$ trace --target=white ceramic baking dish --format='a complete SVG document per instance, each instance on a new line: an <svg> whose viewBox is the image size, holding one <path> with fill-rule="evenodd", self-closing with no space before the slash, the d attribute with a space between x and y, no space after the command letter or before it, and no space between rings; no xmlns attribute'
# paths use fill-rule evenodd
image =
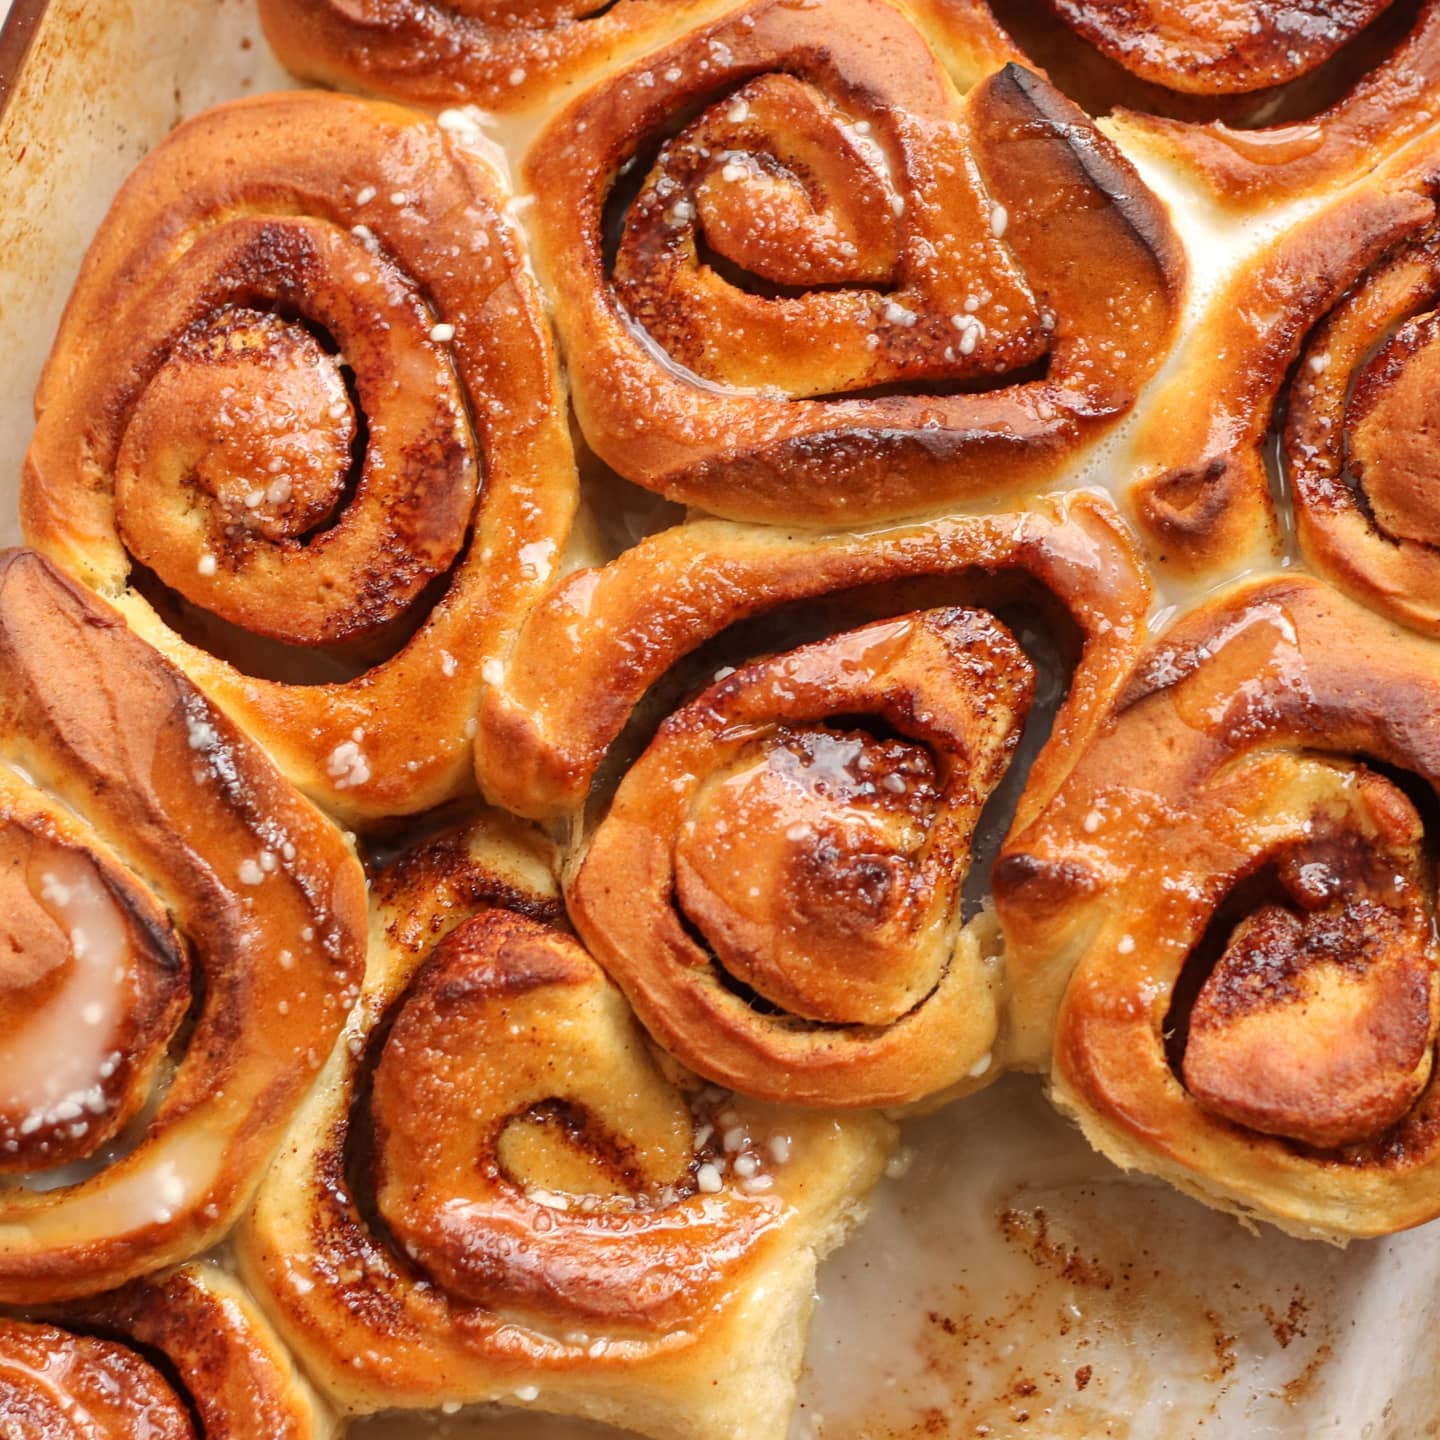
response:
<svg viewBox="0 0 1440 1440"><path fill-rule="evenodd" d="M911 1436L1156 1437L1342 1437L1346 1440L1422 1440L1440 1426L1440 1226L1343 1251L1246 1230L1157 1184L1114 1171L1048 1109L1036 1080L1016 1076L944 1113L909 1125L902 1162L878 1190L871 1219L853 1243L825 1266L796 1436L851 1440ZM16 541L15 491L36 377L87 240L127 170L179 120L213 102L288 82L266 50L248 0L15 0L0 45L0 541ZM589 1431L550 1419L464 1415L433 1422L404 1417L370 1419L351 1428L355 1437L567 1436ZM1123 444L1111 447L1105 473L1124 474Z"/></svg>

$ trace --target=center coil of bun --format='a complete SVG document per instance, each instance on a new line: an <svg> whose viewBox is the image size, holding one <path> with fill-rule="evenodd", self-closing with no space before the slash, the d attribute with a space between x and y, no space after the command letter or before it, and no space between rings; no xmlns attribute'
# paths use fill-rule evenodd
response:
<svg viewBox="0 0 1440 1440"><path fill-rule="evenodd" d="M433 337L437 321L415 282L365 240L332 224L302 217L238 217L207 230L168 271L163 295L153 296L132 339L140 361L113 461L116 528L130 555L192 604L247 632L293 646L323 646L372 637L398 618L456 561L464 544L479 482L474 443L449 349Z"/></svg>
<svg viewBox="0 0 1440 1440"><path fill-rule="evenodd" d="M636 194L619 188L610 198L611 223L621 227L612 263L614 292L629 316L678 368L709 382L774 398L833 397L911 381L945 390L995 386L1029 365L1043 373L1054 325L1000 239L1009 223L1000 206L960 179L969 172L959 128L921 157L919 136L894 126L894 114L834 98L814 81L783 73L764 75L704 104L700 114L660 145ZM922 210L915 190L933 184Z"/></svg>
<svg viewBox="0 0 1440 1440"><path fill-rule="evenodd" d="M995 898L1007 936L1018 1051L1046 1054L1055 1098L1103 1152L1243 1214L1257 1213L1296 1233L1334 1238L1391 1231L1432 1217L1440 1132L1434 1053L1440 1009L1435 891L1440 752L1435 743L1436 668L1434 643L1395 628L1311 578L1242 584L1180 622L1143 659L1096 741L1037 823L1013 837L995 872Z"/></svg>
<svg viewBox="0 0 1440 1440"><path fill-rule="evenodd" d="M997 833L1037 810L1071 764L1135 653L1148 592L1110 506L1088 495L1019 516L968 517L858 535L775 535L710 521L655 534L603 569L574 573L530 615L505 678L481 712L476 754L481 785L495 802L579 818L566 889L571 920L660 1044L713 1083L778 1102L850 1108L912 1103L988 1082L1000 1069L1001 972L993 923L981 901ZM804 643L775 656L775 636L792 633ZM561 671L575 679L563 695L546 678Z"/></svg>
<svg viewBox="0 0 1440 1440"><path fill-rule="evenodd" d="M1310 805L1304 833L1266 856L1264 872L1241 882L1182 972L1168 1022L1171 1053L1188 1090L1205 1108L1242 1126L1324 1149L1366 1142L1401 1121L1418 1100L1431 1075L1437 1010L1433 866L1426 861L1423 827L1412 803L1394 784L1364 767L1305 761L1286 776L1288 802ZM1204 954L1227 909L1233 924L1217 956ZM1254 906L1233 921L1234 902L1248 888ZM1186 1007L1190 964L1204 979Z"/></svg>
<svg viewBox="0 0 1440 1440"><path fill-rule="evenodd" d="M626 478L671 499L738 520L806 523L906 515L978 494L1000 495L1054 477L1077 444L1122 417L1163 353L1178 315L1186 265L1162 206L1100 130L1042 78L1014 64L958 94L920 29L881 0L850 0L813 9L755 0L587 90L536 139L526 158L537 266L553 290L579 425L596 454Z"/></svg>
<svg viewBox="0 0 1440 1440"><path fill-rule="evenodd" d="M490 811L407 852L377 877L373 957L364 997L240 1236L240 1262L307 1363L351 1410L544 1397L545 1409L615 1420L620 1385L628 1423L663 1431L677 1388L724 1434L760 1415L767 1426L783 1424L800 1355L800 1321L817 1258L846 1223L851 1202L882 1168L891 1130L878 1116L815 1116L766 1104L707 1084L650 1042L618 988L561 923L552 847L532 828Z"/></svg>
<svg viewBox="0 0 1440 1440"><path fill-rule="evenodd" d="M942 880L960 878L935 852L931 835L937 811L947 800L928 749L899 739L876 740L864 731L780 728L718 776L708 777L676 844L676 894L679 905L729 976L778 1008L819 1022L885 1024L897 1019L931 992L944 970L944 946L924 941L948 912Z"/></svg>
<svg viewBox="0 0 1440 1440"><path fill-rule="evenodd" d="M988 1069L997 1023L998 980L983 925L962 930L962 893L982 812L1017 747L1034 692L1033 666L1004 625L984 612L950 607L879 621L740 668L666 718L597 827L570 891L571 914L663 1042L711 1079L766 1098L848 1105L890 1103L942 1091Z"/></svg>
<svg viewBox="0 0 1440 1440"><path fill-rule="evenodd" d="M171 314L150 317L161 333L173 333L196 308L206 307L157 358L159 364L135 405L115 459L116 523L131 555L192 603L245 630L293 646L323 646L370 637L402 615L459 557L479 483L474 447L452 361L432 335L436 321L414 285L358 239L314 222L276 219L236 221L198 243L170 279ZM293 321L253 307L258 303L296 312ZM215 295L211 276L219 273L233 285ZM317 326L340 354L331 353L316 339ZM363 431L347 387L354 384Z"/></svg>
<svg viewBox="0 0 1440 1440"><path fill-rule="evenodd" d="M449 935L420 973L392 1021L372 1083L373 1180L378 1211L401 1249L456 1300L499 1312L526 1314L548 1327L606 1322L620 1332L680 1322L719 1293L727 1261L745 1251L774 1219L763 1205L734 1209L706 1202L697 1175L722 1152L713 1103L692 1108L661 1072L620 997L581 948L563 935L520 917L494 915L471 920ZM775 1182L760 1169L764 1148L749 1150L750 1192L758 1199Z"/></svg>
<svg viewBox="0 0 1440 1440"><path fill-rule="evenodd" d="M318 93L281 92L213 110L176 129L124 187L89 253L38 394L36 434L26 458L21 506L28 540L120 607L129 622L271 748L293 781L352 824L427 809L467 789L469 726L486 677L502 666L512 628L558 562L575 508L577 481L553 349L496 176L473 150L422 114Z"/></svg>
<svg viewBox="0 0 1440 1440"><path fill-rule="evenodd" d="M360 986L364 900L359 864L334 827L287 786L261 752L111 612L30 551L0 555L0 1177L0 1302L24 1303L91 1294L192 1255L218 1240L245 1204Z"/></svg>

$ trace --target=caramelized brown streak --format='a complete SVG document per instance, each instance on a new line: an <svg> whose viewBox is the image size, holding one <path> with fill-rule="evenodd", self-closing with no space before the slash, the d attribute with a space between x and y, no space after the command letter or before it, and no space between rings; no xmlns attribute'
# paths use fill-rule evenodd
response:
<svg viewBox="0 0 1440 1440"><path fill-rule="evenodd" d="M49 1313L44 1324L0 1319L0 1418L27 1440L281 1440L328 1440L336 1426L295 1370L267 1323L233 1280L213 1265L188 1265L161 1278L138 1281L90 1301Z"/></svg>
<svg viewBox="0 0 1440 1440"><path fill-rule="evenodd" d="M1039 70L1092 115L1105 115L1128 149L1139 148L1187 172L1227 207L1243 212L1336 187L1371 171L1430 125L1440 93L1440 5L1428 0L1130 0L908 0L963 89L1006 60Z"/></svg>
<svg viewBox="0 0 1440 1440"><path fill-rule="evenodd" d="M989 1053L999 1025L994 969L977 934L960 929L959 899L978 816L1017 744L1033 691L1033 670L1011 635L989 616L955 608L885 621L744 667L671 716L624 780L568 895L574 921L663 1046L710 1079L750 1094L795 1103L865 1107L916 1100L959 1085ZM861 716L897 737L878 740L835 726L830 716Z"/></svg>
<svg viewBox="0 0 1440 1440"><path fill-rule="evenodd" d="M767 1107L712 1088L652 1048L620 993L578 943L541 917L559 909L550 848L537 831L493 812L424 845L377 877L367 989L240 1236L240 1262L307 1366L347 1411L500 1401L617 1423L666 1440L721 1434L760 1438L784 1428L801 1359L802 1325L818 1252L830 1246L883 1163L889 1128L872 1116L841 1119Z"/></svg>
<svg viewBox="0 0 1440 1440"><path fill-rule="evenodd" d="M131 1440L138 1435L150 1440L196 1440L186 1406L157 1371L124 1345L69 1333L50 1326L0 1319L0 1417L28 1440Z"/></svg>
<svg viewBox="0 0 1440 1440"><path fill-rule="evenodd" d="M1285 84L1315 70L1388 9L1393 0L1199 0L1048 0L1054 10L1084 38L1136 75L1166 88L1202 94L1242 93Z"/></svg>
<svg viewBox="0 0 1440 1440"><path fill-rule="evenodd" d="M1027 820L1053 788L1137 654L1149 593L1127 532L1108 503L1086 495L1063 503L1042 500L1024 514L952 518L861 535L797 535L710 522L691 524L651 538L602 569L578 571L552 591L524 628L503 680L486 697L476 741L477 774L488 797L520 813L546 817L582 806L601 762L648 690L681 659L738 621L775 612L787 602L831 595L880 582L953 576L962 594L966 577L1020 574L1052 594L1081 631L1084 652L1049 746L1039 759L1022 807ZM563 689L551 682L560 673L571 678Z"/></svg>
<svg viewBox="0 0 1440 1440"><path fill-rule="evenodd" d="M286 785L268 761L171 666L131 634L116 616L31 552L0 555L0 938L5 956L0 1121L3 1167L21 1180L0 1193L0 1301L32 1304L101 1290L199 1252L220 1238L248 1197L340 1025L360 979L363 878L340 834ZM88 1166L62 1184L58 1166L82 1158Z"/></svg>
<svg viewBox="0 0 1440 1440"><path fill-rule="evenodd" d="M651 48L678 29L722 8L725 0L548 0L359 0L260 0L259 8L268 41L286 66L302 77L425 105L472 104L494 111L526 109L573 90L605 63Z"/></svg>
<svg viewBox="0 0 1440 1440"><path fill-rule="evenodd" d="M1315 834L1280 860L1281 892L1289 905L1265 905L1241 921L1202 988L1191 1015L1182 1068L1187 1089L1209 1110L1250 1128L1327 1149L1368 1139L1401 1122L1424 1091L1432 1066L1433 889L1419 847L1423 834L1418 817L1400 792L1375 775L1361 770L1348 813L1320 812L1311 817Z"/></svg>
<svg viewBox="0 0 1440 1440"><path fill-rule="evenodd" d="M623 1001L582 949L562 934L517 916L497 912L465 922L438 947L412 986L382 1051L372 1093L377 1204L397 1242L451 1297L498 1312L523 1312L555 1324L608 1322L626 1329L682 1324L723 1298L727 1273L779 1217L772 1202L707 1202L694 1181L694 1122L683 1098L665 1081ZM540 1106L563 1104L597 1198L586 1208L559 1207L551 1193L536 1194L506 1162L508 1127L522 1122Z"/></svg>
<svg viewBox="0 0 1440 1440"><path fill-rule="evenodd" d="M467 787L467 730L486 676L524 607L547 580L568 532L576 481L554 357L536 294L491 171L453 135L412 112L323 94L284 93L215 108L179 129L148 157L117 198L89 253L37 396L38 424L22 479L22 516L29 541L121 607L128 620L273 749L291 778L353 821L424 809Z"/></svg>
<svg viewBox="0 0 1440 1440"><path fill-rule="evenodd" d="M1053 1051L1054 1094L1103 1151L1125 1164L1158 1172L1213 1204L1262 1215L1302 1235L1384 1234L1434 1217L1437 1124L1433 1057L1437 1016L1434 863L1422 822L1440 792L1440 754L1432 721L1439 698L1435 646L1360 609L1317 581L1298 579L1249 585L1187 618L1144 659L1100 736L1036 824L1013 838L996 870L996 894L1016 996L1013 1014L1022 1047Z"/></svg>
<svg viewBox="0 0 1440 1440"><path fill-rule="evenodd" d="M1119 153L1050 85L1016 66L990 76L960 100L920 31L884 0L845 0L811 8L759 0L590 90L543 133L527 157L538 259L552 287L580 425L597 455L630 480L708 512L748 520L809 521L888 517L1044 480L1126 409L1169 345L1184 283L1184 260L1162 209ZM633 169L642 177L632 197L622 177Z"/></svg>
<svg viewBox="0 0 1440 1440"><path fill-rule="evenodd" d="M1323 339L1326 312L1344 315L1368 308L1366 275L1388 271L1391 253L1427 252L1423 238L1434 224L1434 203L1420 186L1390 183L1367 184L1282 236L1227 282L1186 344L1184 370L1164 386L1137 439L1140 474L1134 488L1138 515L1162 562L1182 572L1221 574L1247 564L1269 563L1280 540L1266 446L1290 401L1285 462L1294 485L1303 536L1309 534L1305 513L1319 495L1327 508L1356 508L1340 481L1345 433L1342 397L1361 356L1339 352ZM1350 330L1363 349L1378 337L1362 320Z"/></svg>

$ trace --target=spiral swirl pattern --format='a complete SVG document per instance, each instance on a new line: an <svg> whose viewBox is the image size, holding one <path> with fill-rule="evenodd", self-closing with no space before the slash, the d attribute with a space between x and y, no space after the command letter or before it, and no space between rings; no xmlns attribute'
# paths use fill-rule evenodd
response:
<svg viewBox="0 0 1440 1440"><path fill-rule="evenodd" d="M37 397L38 428L25 465L21 506L28 540L117 604L129 621L271 747L293 779L335 811L355 820L428 807L464 787L467 726L489 661L552 568L573 513L575 477L548 334L492 174L450 134L407 112L321 94L265 96L214 110L178 130L150 155L121 193L88 256ZM314 682L341 662L353 678ZM424 691L423 715L406 701Z"/></svg>
<svg viewBox="0 0 1440 1440"><path fill-rule="evenodd" d="M154 1281L139 1281L81 1306L73 1306L41 1323L0 1318L0 1417L9 1432L30 1440L326 1440L336 1428L293 1368L269 1327L238 1287L213 1265L191 1265Z"/></svg>
<svg viewBox="0 0 1440 1440"><path fill-rule="evenodd" d="M712 0L526 0L328 0L258 0L267 39L286 66L305 79L364 90L417 104L438 106L468 103L499 112L530 109L574 89L600 66L658 44L682 24L722 6Z"/></svg>
<svg viewBox="0 0 1440 1440"><path fill-rule="evenodd" d="M1428 375L1432 366L1431 320L1440 285L1435 256L1436 210L1431 188L1440 172L1440 151L1426 141L1278 238L1227 284L1189 346L1205 382L1197 389L1195 368L1167 386L1141 438L1142 472L1136 495L1142 520L1173 565L1201 573L1239 564L1256 551L1279 549L1292 511L1296 538L1308 564L1350 594L1406 623L1433 632L1440 623L1435 603L1437 518L1426 494L1431 466Z"/></svg>
<svg viewBox="0 0 1440 1440"><path fill-rule="evenodd" d="M1430 492L1436 457L1432 418L1437 301L1440 297L1440 271L1433 220L1423 232L1370 268L1311 335L1290 393L1284 439L1301 543L1313 561L1346 589L1400 619L1440 633L1440 606L1436 600L1440 519Z"/></svg>
<svg viewBox="0 0 1440 1440"><path fill-rule="evenodd" d="M1033 669L1009 632L990 616L956 608L884 621L739 670L669 718L643 758L629 772L588 853L570 896L575 922L661 1043L711 1079L773 1100L864 1107L915 1100L987 1072L998 1025L998 974L982 935L960 931L960 892L979 815L1017 745L1033 691ZM864 719L884 728L878 738L854 726Z"/></svg>
<svg viewBox="0 0 1440 1440"><path fill-rule="evenodd" d="M708 1087L655 1052L599 966L553 921L559 909L548 845L518 822L490 814L409 854L379 878L367 992L242 1233L241 1263L314 1375L348 1411L504 1400L614 1422L655 1436L772 1435L789 1414L816 1254L831 1246L883 1163L889 1128L875 1116L843 1121L772 1108Z"/></svg>
<svg viewBox="0 0 1440 1440"><path fill-rule="evenodd" d="M1092 113L1110 115L1114 132L1128 145L1183 166L1228 209L1247 211L1354 179L1428 127L1440 89L1440 8L1432 0L1399 5L1386 0L1061 0L1020 7L981 0L913 0L928 25L955 55L951 68L963 84L1007 59L1044 67L1052 80Z"/></svg>
<svg viewBox="0 0 1440 1440"><path fill-rule="evenodd" d="M0 555L0 1087L0 1253L0 1301L34 1303L96 1292L199 1252L218 1239L241 1210L358 989L362 965L363 881L357 862L337 832L287 786L264 757L178 673L128 632L118 618L30 552Z"/></svg>
<svg viewBox="0 0 1440 1440"><path fill-rule="evenodd" d="M818 1263L855 1226L907 1120L1027 1069L1103 1154L1234 1214L1339 1243L1440 1219L1440 572L1440 411L1440 0L257 0L269 36L296 72L433 105L435 116L319 91L256 97L180 125L125 185L89 253L41 385L21 494L29 551L0 554L0 1440L334 1440L338 1419L434 1430L466 1407L526 1408L666 1440L776 1440L792 1427ZM1074 1273L1037 1214L1032 1256Z"/></svg>
<svg viewBox="0 0 1440 1440"><path fill-rule="evenodd" d="M996 896L1007 934L1020 1044L1038 1056L1053 1050L1053 1093L1100 1149L1123 1164L1157 1172L1214 1205L1268 1218L1298 1234L1338 1237L1389 1232L1436 1216L1434 1173L1440 1158L1434 1055L1439 1006L1435 936L1435 873L1422 818L1435 797L1440 765L1432 721L1439 695L1434 645L1392 627L1310 579L1255 583L1185 620L1145 658L1096 742L1036 824L1016 837L996 868Z"/></svg>
<svg viewBox="0 0 1440 1440"><path fill-rule="evenodd" d="M844 0L811 9L763 0L695 33L589 91L543 133L526 158L538 262L552 286L581 428L598 455L632 481L728 518L790 521L889 516L1042 480L1127 409L1169 344L1183 285L1184 261L1162 208L1120 154L1054 89L1017 66L992 76L960 100L920 32L886 0ZM640 183L632 198L622 180L632 170Z"/></svg>
<svg viewBox="0 0 1440 1440"><path fill-rule="evenodd" d="M780 656L744 664L669 716L621 783L568 892L573 920L658 1042L712 1081L773 1100L850 1107L915 1101L993 1078L1000 1003L993 939L983 919L961 929L960 894L981 809L1006 772L1031 702L1033 665L996 611L1029 597L1049 632L1078 631L1071 683L1018 801L1017 824L1030 819L1064 776L1137 655L1149 592L1114 509L1089 495L1020 515L948 520L865 536L785 537L712 521L656 535L602 570L574 573L531 614L505 678L489 693L477 737L477 771L491 799L543 816L581 808L607 753L667 671L733 626L802 601L828 601L827 637ZM847 628L845 598L868 595L887 620ZM548 682L558 672L574 681L563 693Z"/></svg>

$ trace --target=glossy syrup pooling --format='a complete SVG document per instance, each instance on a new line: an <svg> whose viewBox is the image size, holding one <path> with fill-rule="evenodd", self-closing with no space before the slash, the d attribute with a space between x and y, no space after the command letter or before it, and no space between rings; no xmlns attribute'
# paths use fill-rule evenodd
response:
<svg viewBox="0 0 1440 1440"><path fill-rule="evenodd" d="M28 1440L196 1440L189 1410L161 1374L133 1351L119 1344L70 1334L48 1326L5 1320L0 1321L0 1418L8 1429Z"/></svg>
<svg viewBox="0 0 1440 1440"><path fill-rule="evenodd" d="M145 1102L151 1080L190 1001L188 961L156 902L116 875L112 867L47 834L43 821L32 827L12 822L0 830L0 890L4 895L3 985L0 991L0 1169L19 1174L56 1167L90 1156L116 1135Z"/></svg>

